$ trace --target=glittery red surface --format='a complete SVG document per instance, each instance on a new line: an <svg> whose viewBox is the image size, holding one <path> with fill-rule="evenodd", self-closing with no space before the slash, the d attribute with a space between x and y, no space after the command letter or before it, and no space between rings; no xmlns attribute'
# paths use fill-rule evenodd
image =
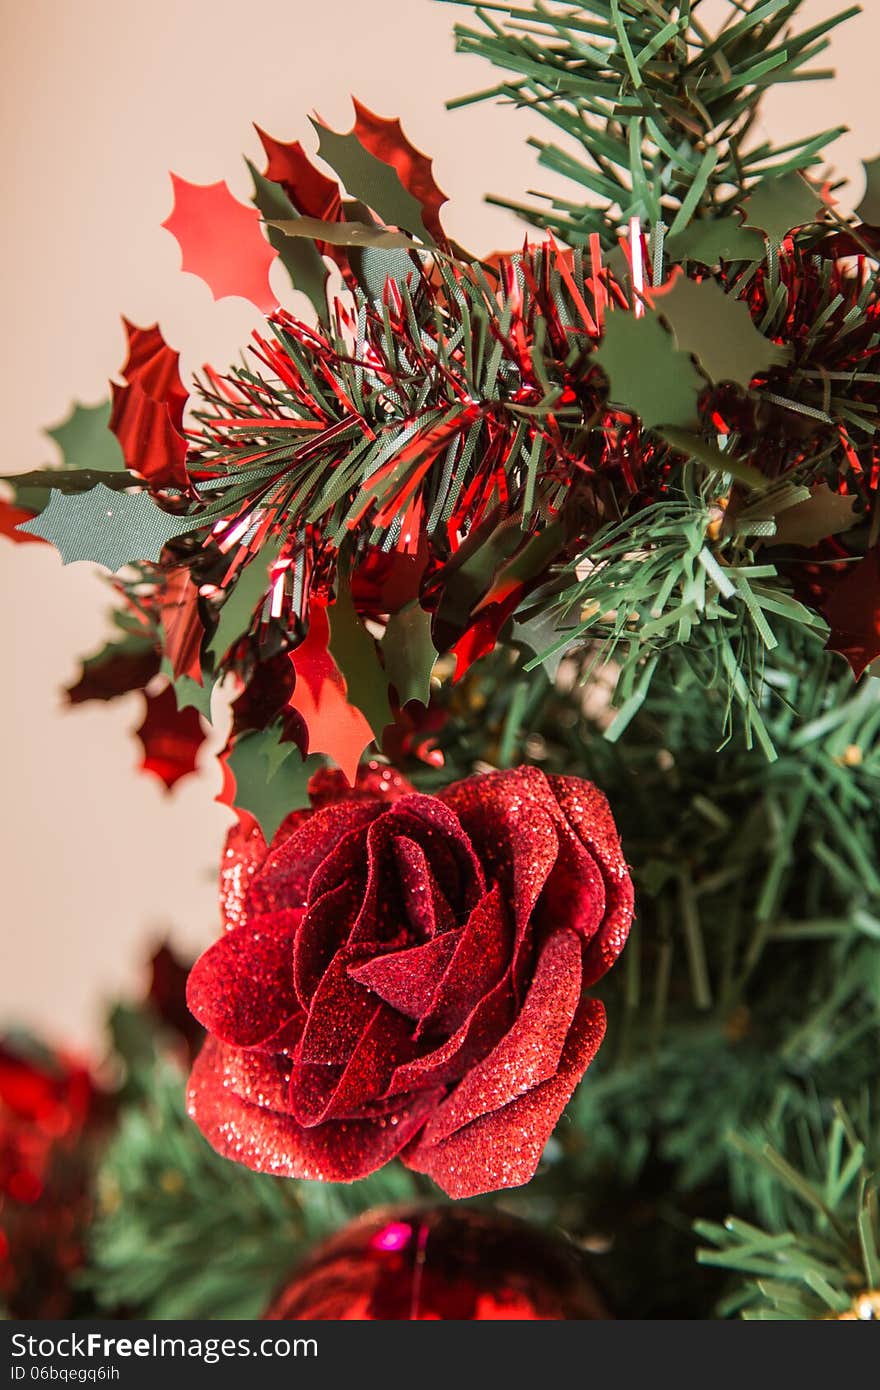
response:
<svg viewBox="0 0 880 1390"><path fill-rule="evenodd" d="M593 785L574 778L549 778L533 767L472 777L433 797L412 792L392 771L375 766L352 793L338 774L317 778L312 788L316 809L291 814L269 848L254 825L238 825L231 834L221 870L221 898L226 932L200 958L189 977L189 1007L211 1035L192 1072L189 1113L217 1150L259 1171L330 1180L354 1180L397 1156L457 1198L524 1183L532 1176L547 1139L603 1039L604 1009L582 993L611 966L625 943L634 905L632 887L608 805Z"/></svg>
<svg viewBox="0 0 880 1390"><path fill-rule="evenodd" d="M270 1320L496 1320L602 1320L611 1317L600 1294L589 1277L581 1255L566 1242L502 1214L448 1207L430 1209L390 1208L369 1213L326 1242L295 1272L275 1298L265 1317Z"/></svg>

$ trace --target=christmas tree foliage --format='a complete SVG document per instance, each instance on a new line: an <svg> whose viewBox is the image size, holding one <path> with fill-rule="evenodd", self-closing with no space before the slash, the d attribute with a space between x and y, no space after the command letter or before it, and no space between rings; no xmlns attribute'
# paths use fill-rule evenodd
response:
<svg viewBox="0 0 880 1390"><path fill-rule="evenodd" d="M857 6L814 26L801 25L802 0L732 0L710 7L697 0L479 5L455 30L458 48L491 62L499 80L472 97L530 109L555 129L536 145L540 165L571 181L570 195L498 201L530 226L522 251L482 258L446 237L432 165L393 121L355 103L355 127L344 135L315 122L320 160L261 132L267 160L247 209L224 187L176 180L168 229L215 295L241 294L268 316L239 367L202 371L189 393L159 329L128 325L129 349L99 447L82 410L56 432L64 465L11 479L10 528L112 570L118 635L85 663L72 702L144 690L144 767L171 785L193 767L215 691L234 697L219 798L236 813L219 875L225 932L193 968L188 1002L208 1036L188 1083L161 1047L116 1039L130 1079L98 1181L82 1288L104 1308L157 1316L259 1316L304 1251L376 1203L466 1201L568 1234L617 1317L870 1318L880 1309L878 1203L880 988L880 451L880 162L868 161L864 196L836 182L826 163L837 127L779 148L755 134L760 98L771 85L829 77L820 57ZM267 272L277 258L312 308L307 322L276 301Z"/></svg>

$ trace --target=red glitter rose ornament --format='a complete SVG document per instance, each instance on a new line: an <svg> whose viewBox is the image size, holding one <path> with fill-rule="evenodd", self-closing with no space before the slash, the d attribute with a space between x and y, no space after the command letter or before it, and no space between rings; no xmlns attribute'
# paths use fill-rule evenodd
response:
<svg viewBox="0 0 880 1390"><path fill-rule="evenodd" d="M187 986L190 1008L211 1035L192 1069L188 1112L216 1150L260 1172L336 1181L360 1179L398 1155L410 1168L427 1174L451 1196L460 1198L529 1181L555 1124L602 1041L604 1006L583 994L613 963L624 945L632 915L633 891L607 802L591 783L524 768L469 778L432 797L416 793L389 769L375 767L360 778L356 793L325 776L313 790L317 808L289 815L268 850L257 827L237 828L231 833L220 882L227 931L196 963Z"/></svg>

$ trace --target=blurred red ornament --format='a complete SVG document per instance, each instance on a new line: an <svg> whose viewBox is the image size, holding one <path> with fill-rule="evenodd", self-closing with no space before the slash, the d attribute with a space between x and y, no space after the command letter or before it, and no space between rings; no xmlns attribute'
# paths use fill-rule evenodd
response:
<svg viewBox="0 0 880 1390"><path fill-rule="evenodd" d="M844 576L832 587L823 612L832 628L827 643L828 648L843 655L849 663L857 680L880 655L880 547L874 545L858 563L848 568Z"/></svg>
<svg viewBox="0 0 880 1390"><path fill-rule="evenodd" d="M101 1104L86 1068L27 1040L0 1040L0 1305L12 1317L65 1318L75 1306L71 1277L83 1260L83 1234L89 1211L88 1152Z"/></svg>
<svg viewBox="0 0 880 1390"><path fill-rule="evenodd" d="M150 978L146 1002L154 1014L180 1044L186 1061L192 1061L203 1039L203 1031L186 1006L186 981L192 962L180 960L168 943L163 941L155 951L149 961Z"/></svg>
<svg viewBox="0 0 880 1390"><path fill-rule="evenodd" d="M269 1320L605 1320L611 1316L584 1268L581 1254L572 1246L511 1217L474 1209L442 1208L388 1208L366 1214L321 1246L279 1293L265 1316Z"/></svg>
<svg viewBox="0 0 880 1390"><path fill-rule="evenodd" d="M157 776L169 791L179 780L195 771L198 752L205 739L204 725L201 717L194 707L179 709L173 686L169 685L155 695L144 694L145 718L136 733L144 748L144 757L139 768Z"/></svg>

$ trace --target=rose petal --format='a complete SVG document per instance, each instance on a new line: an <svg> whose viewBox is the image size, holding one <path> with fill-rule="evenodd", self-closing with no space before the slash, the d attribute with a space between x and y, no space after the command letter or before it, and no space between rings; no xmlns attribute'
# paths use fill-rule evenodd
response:
<svg viewBox="0 0 880 1390"><path fill-rule="evenodd" d="M348 801L329 805L313 814L291 835L270 852L262 868L253 881L247 900L248 911L252 913L272 911L279 907L303 906L307 900L310 881L314 872L326 859L339 840L354 830L365 827L386 809L381 803Z"/></svg>
<svg viewBox="0 0 880 1390"><path fill-rule="evenodd" d="M456 925L455 916L429 865L423 848L409 837L399 836L393 842L393 850L404 911L410 925L419 937L431 937L440 932L449 930Z"/></svg>
<svg viewBox="0 0 880 1390"><path fill-rule="evenodd" d="M222 935L195 963L187 982L187 1002L190 1010L209 1032L229 1043L247 1047L256 1045L277 1032L299 1009L293 986L293 941L302 916L301 911L289 909L262 916Z"/></svg>
<svg viewBox="0 0 880 1390"><path fill-rule="evenodd" d="M288 813L278 827L268 847L268 851L274 851L311 818L313 812L311 807L298 807Z"/></svg>
<svg viewBox="0 0 880 1390"><path fill-rule="evenodd" d="M592 855L568 826L561 826L556 830L559 837L559 853L542 893L539 912L540 920L551 929L563 923L579 933L585 942L589 942L602 924L606 906L606 890L601 870Z"/></svg>
<svg viewBox="0 0 880 1390"><path fill-rule="evenodd" d="M488 879L499 883L512 904L517 927L516 950L526 938L534 909L556 862L559 850L558 807L543 773L533 767L469 778L446 789L442 794L443 800L458 816L482 863L488 867Z"/></svg>
<svg viewBox="0 0 880 1390"><path fill-rule="evenodd" d="M337 950L346 943L359 908L358 884L341 883L316 901L310 902L304 913L293 949L293 978L297 996L303 1008L308 1009L323 976Z"/></svg>
<svg viewBox="0 0 880 1390"><path fill-rule="evenodd" d="M471 1014L454 1035L432 1051L398 1067L389 1086L389 1094L398 1094L427 1087L447 1086L461 1079L470 1067L487 1055L508 1029L515 1013L515 1000L508 973L476 1006Z"/></svg>
<svg viewBox="0 0 880 1390"><path fill-rule="evenodd" d="M605 1011L600 1001L586 1000L578 1007L556 1075L509 1104L474 1121L437 1145L419 1139L401 1156L405 1165L432 1178L451 1198L462 1199L503 1188L521 1186L532 1178L545 1146L573 1092L597 1052L605 1030Z"/></svg>
<svg viewBox="0 0 880 1390"><path fill-rule="evenodd" d="M300 1057L303 1062L336 1065L345 1064L351 1056L359 1039L371 1020L376 1008L376 999L365 988L350 978L349 967L364 960L369 950L345 947L337 952L324 975L314 995L300 1046Z"/></svg>
<svg viewBox="0 0 880 1390"><path fill-rule="evenodd" d="M402 927L406 925L399 898L387 892L388 878L394 867L394 843L402 835L421 847L440 890L455 912L465 914L483 894L484 888L482 871L468 840L456 818L437 798L413 794L396 801L381 819L371 826L367 835L368 875L362 910L351 937L352 943L369 940L380 942L399 935Z"/></svg>
<svg viewBox="0 0 880 1390"><path fill-rule="evenodd" d="M285 1112L289 1111L288 1099L293 1062L290 1057L268 1055L264 1052L251 1049L228 1047L224 1055L224 1077L226 1086L238 1097L257 1107Z"/></svg>
<svg viewBox="0 0 880 1390"><path fill-rule="evenodd" d="M623 854L618 833L606 799L596 787L582 779L552 776L548 780L562 813L598 865L605 884L605 914L601 926L585 952L584 961L584 985L588 986L594 983L612 966L625 944L633 916L634 898L633 886Z"/></svg>
<svg viewBox="0 0 880 1390"><path fill-rule="evenodd" d="M436 1093L428 1093L375 1120L332 1122L305 1130L292 1117L250 1104L231 1089L227 1069L233 1062L225 1045L209 1037L193 1066L187 1096L188 1114L217 1152L254 1170L282 1176L331 1181L352 1181L366 1176L393 1159L414 1136L436 1100Z"/></svg>
<svg viewBox="0 0 880 1390"><path fill-rule="evenodd" d="M289 1108L300 1124L310 1127L330 1119L358 1118L369 1103L380 1098L386 1091L396 1060L414 1054L411 1025L387 1007L379 1006L361 1035L346 1066L317 1066L296 1061L293 1066L289 1089Z"/></svg>
<svg viewBox="0 0 880 1390"><path fill-rule="evenodd" d="M559 816L558 804L543 773L538 768L522 767L517 769L471 777L450 786L440 793L440 798L459 820L490 880L513 887L514 855L525 858L533 819L542 841L542 868L557 840L548 836L548 819L551 827ZM521 886L525 895L523 908L527 910L528 898L534 904L547 874L536 873L532 882L525 863L522 867Z"/></svg>
<svg viewBox="0 0 880 1390"><path fill-rule="evenodd" d="M412 1020L419 1020L427 1011L461 936L461 929L437 936L420 945L376 957L363 963L349 968L350 976L378 996L394 1009Z"/></svg>
<svg viewBox="0 0 880 1390"><path fill-rule="evenodd" d="M493 989L503 974L510 957L510 932L505 919L497 884L472 911L465 926L457 935L455 952L420 1023L417 1037L427 1032L453 1033L461 1026L482 998Z"/></svg>
<svg viewBox="0 0 880 1390"><path fill-rule="evenodd" d="M219 894L222 923L225 931L244 924L247 916L245 904L250 884L266 857L267 845L259 824L249 815L237 822L228 831L221 861L219 877Z"/></svg>
<svg viewBox="0 0 880 1390"><path fill-rule="evenodd" d="M291 1057L297 1051L306 1022L306 1014L301 1012L289 1019L274 1033L253 1046L253 1050L263 1053L283 1057Z"/></svg>
<svg viewBox="0 0 880 1390"><path fill-rule="evenodd" d="M467 1072L457 1087L429 1120L422 1139L425 1144L437 1143L482 1115L496 1110L553 1076L556 1072L581 995L581 946L575 932L567 930L551 937L543 949L530 987L519 1015L509 1031L484 1059Z"/></svg>
<svg viewBox="0 0 880 1390"><path fill-rule="evenodd" d="M362 826L345 834L328 853L326 857L314 870L309 885L309 901L313 902L327 892L343 884L356 888L359 898L363 896L367 871L366 840L367 828Z"/></svg>

